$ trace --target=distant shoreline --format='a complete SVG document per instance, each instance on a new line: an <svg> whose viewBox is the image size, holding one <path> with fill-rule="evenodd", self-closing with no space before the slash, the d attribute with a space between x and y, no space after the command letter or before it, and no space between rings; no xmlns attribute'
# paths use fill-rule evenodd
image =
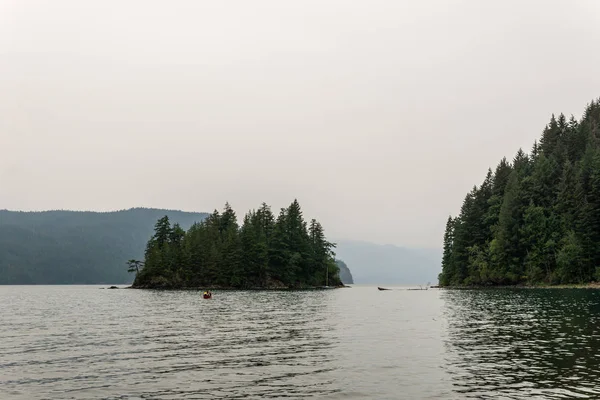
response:
<svg viewBox="0 0 600 400"><path fill-rule="evenodd" d="M239 288L224 286L220 286L212 285L214 286L190 287L185 286L177 287L151 286L150 285L136 286L131 285L123 289L157 290L174 291L176 290L197 291L207 290L216 291L294 291L317 290L325 290L346 288L350 288L350 286L342 285L326 287L322 286L311 286L289 287L282 286L262 287L257 287Z"/></svg>
<svg viewBox="0 0 600 400"><path fill-rule="evenodd" d="M487 289L491 290L498 289L600 289L600 282L589 282L591 283L577 284L562 284L550 285L546 284L532 285L508 285L486 286L446 286L440 287L440 289L461 290L482 290Z"/></svg>

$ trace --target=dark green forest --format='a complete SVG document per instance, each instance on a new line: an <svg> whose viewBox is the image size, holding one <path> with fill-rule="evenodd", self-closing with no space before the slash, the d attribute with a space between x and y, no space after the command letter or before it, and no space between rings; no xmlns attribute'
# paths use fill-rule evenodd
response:
<svg viewBox="0 0 600 400"><path fill-rule="evenodd" d="M247 212L240 227L235 211L227 204L221 213L216 210L203 221L195 224L186 231L178 224L171 224L167 215L157 221L154 234L147 243L143 264L136 276L133 286L143 288L182 288L191 287L234 288L296 288L341 285L338 266L335 261L334 244L327 241L321 224L313 219L308 224L304 219L299 203L295 200L289 207L281 209L277 218L272 212L269 206L263 203L259 209Z"/></svg>
<svg viewBox="0 0 600 400"><path fill-rule="evenodd" d="M127 272L126 261L131 258L142 258L148 237L152 234L155 221L162 216L168 215L172 222L176 222L186 229L196 222L203 220L209 214L203 213L192 213L160 209L135 208L127 210L108 212L49 211L37 212L21 212L0 210L0 284L114 284L131 283L135 275Z"/></svg>
<svg viewBox="0 0 600 400"><path fill-rule="evenodd" d="M466 195L458 216L447 219L443 245L442 272L439 277L440 285L447 286L587 283L600 279L600 99L588 104L580 120L562 115L552 117L543 131L539 142L535 142L529 154L519 149L512 161L503 158L493 172L490 168L481 185L475 187Z"/></svg>

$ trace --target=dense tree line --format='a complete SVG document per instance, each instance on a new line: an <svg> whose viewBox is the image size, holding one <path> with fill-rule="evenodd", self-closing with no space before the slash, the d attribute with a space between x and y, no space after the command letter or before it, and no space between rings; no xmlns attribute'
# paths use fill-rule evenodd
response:
<svg viewBox="0 0 600 400"><path fill-rule="evenodd" d="M579 122L572 116L569 120L562 114L557 118L553 116L529 154L519 150L511 163L503 158L494 171L490 169L481 185L472 189L465 198L458 216L447 220L443 244L442 272L439 277L440 285L510 285L524 283L584 283L600 279L600 100L590 102Z"/></svg>
<svg viewBox="0 0 600 400"><path fill-rule="evenodd" d="M305 223L298 201L294 201L289 207L281 209L277 218L264 202L261 207L246 214L240 227L234 210L227 203L221 214L216 210L203 221L195 224L187 232L177 224L171 225L168 217L160 218L156 224L154 234L147 243L144 265L136 277L133 287L217 287L240 288L290 287L322 286L326 284L332 286L340 284L339 269L334 260L333 244L327 241L321 224L314 219Z"/></svg>
<svg viewBox="0 0 600 400"><path fill-rule="evenodd" d="M155 220L167 214L172 222L177 222L187 229L195 222L203 220L209 214L203 213L192 213L161 209L137 208L112 212L44 211L40 212L21 212L0 210L0 284L127 284L132 282L133 277L123 266L123 260L143 257L145 247L148 237L152 234Z"/></svg>

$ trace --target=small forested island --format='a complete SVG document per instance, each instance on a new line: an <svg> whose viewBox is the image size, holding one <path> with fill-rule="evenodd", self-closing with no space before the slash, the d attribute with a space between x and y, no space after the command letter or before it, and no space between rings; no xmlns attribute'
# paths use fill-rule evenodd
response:
<svg viewBox="0 0 600 400"><path fill-rule="evenodd" d="M569 120L562 114L557 118L553 116L529 154L519 150L511 163L503 158L494 171L489 170L482 184L473 188L465 198L457 218L449 217L446 225L441 273L439 277L440 286L452 287L464 286L535 285L584 284L600 280L600 99L589 103L579 122L572 116Z"/></svg>
<svg viewBox="0 0 600 400"><path fill-rule="evenodd" d="M173 289L196 288L251 289L306 288L329 286L343 286L339 276L339 269L335 261L334 244L327 241L321 224L313 219L308 223L304 220L299 202L295 199L289 207L281 209L277 218L264 202L259 209L251 211L245 215L242 225L238 225L236 214L227 202L221 214L216 210L204 220L191 226L186 232L177 224L171 225L168 217L160 218L155 226L154 234L147 243L144 261L129 260L130 270L137 273L132 288L154 288Z"/></svg>

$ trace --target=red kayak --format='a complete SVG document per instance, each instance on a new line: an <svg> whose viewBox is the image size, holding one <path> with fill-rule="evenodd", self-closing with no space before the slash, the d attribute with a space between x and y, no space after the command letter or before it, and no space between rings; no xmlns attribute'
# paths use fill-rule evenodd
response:
<svg viewBox="0 0 600 400"><path fill-rule="evenodd" d="M204 299L211 299L212 297L212 293L204 293L203 296Z"/></svg>

